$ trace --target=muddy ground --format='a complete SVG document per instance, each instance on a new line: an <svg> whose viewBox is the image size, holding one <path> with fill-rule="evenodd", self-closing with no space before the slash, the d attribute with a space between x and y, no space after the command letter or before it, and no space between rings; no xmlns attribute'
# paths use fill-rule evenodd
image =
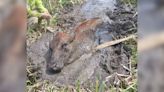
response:
<svg viewBox="0 0 164 92"><path fill-rule="evenodd" d="M59 22L60 26L52 33L50 32L44 33L40 39L33 43L28 46L27 49L28 60L33 68L34 71L36 71L38 77L37 80L48 80L54 84L60 86L75 85L78 81L85 86L90 85L94 85L97 79L101 81L106 83L107 85L114 84L116 85L119 80L118 74L123 75L131 75L130 68L130 56L131 54L129 50L126 45L122 43L99 50L95 52L90 51L78 54L83 51L78 46L82 46L86 49L83 42L79 43L76 49L80 52L73 51L72 56L75 54L80 55L70 63L64 65L60 72L51 73L47 72L47 63L49 62L47 58L51 58L53 54L49 54L50 48L50 44L52 40L61 29L65 32L69 34L74 34L76 27L85 20L89 20L93 18L100 18L103 22L98 26L96 26L92 35L95 39L90 39L88 35L85 37L89 39L89 42L86 42L89 46L96 46L106 42L127 36L136 33L137 19L136 12L136 8L131 6L125 5L120 2L112 0L88 0L81 5L82 6L77 6L67 13L62 15ZM67 59L66 62L69 62L70 59ZM60 60L56 60L55 63ZM64 52L60 52L63 54ZM67 57L60 57L65 58Z"/></svg>

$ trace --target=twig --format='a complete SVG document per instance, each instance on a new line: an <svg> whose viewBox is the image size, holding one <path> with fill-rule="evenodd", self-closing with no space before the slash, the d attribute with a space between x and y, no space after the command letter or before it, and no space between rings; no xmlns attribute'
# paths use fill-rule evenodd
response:
<svg viewBox="0 0 164 92"><path fill-rule="evenodd" d="M107 47L115 45L128 40L131 39L135 39L136 37L136 35L130 35L130 36L120 39L113 41L107 42L97 46L95 49L96 50L102 49Z"/></svg>

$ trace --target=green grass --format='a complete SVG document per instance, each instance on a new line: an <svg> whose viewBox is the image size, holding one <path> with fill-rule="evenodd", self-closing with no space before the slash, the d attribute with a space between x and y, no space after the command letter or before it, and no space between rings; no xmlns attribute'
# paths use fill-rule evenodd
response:
<svg viewBox="0 0 164 92"><path fill-rule="evenodd" d="M84 1L82 0L42 0L44 5L48 10L53 17L50 22L50 25L53 26L57 24L59 19L57 18L60 16L60 12L65 9L69 9L68 8L78 4L80 4Z"/></svg>

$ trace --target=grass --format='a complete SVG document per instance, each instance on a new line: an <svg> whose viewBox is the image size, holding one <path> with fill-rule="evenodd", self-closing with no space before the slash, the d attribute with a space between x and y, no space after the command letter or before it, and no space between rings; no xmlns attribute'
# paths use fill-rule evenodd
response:
<svg viewBox="0 0 164 92"><path fill-rule="evenodd" d="M53 17L50 22L50 25L53 26L57 24L59 19L57 18L60 16L60 12L63 10L73 6L79 4L83 2L83 0L42 0L44 5L48 10Z"/></svg>
<svg viewBox="0 0 164 92"><path fill-rule="evenodd" d="M27 88L26 92L137 92L137 55L137 44L135 40L129 40L124 43L130 50L130 54L131 54L130 58L131 62L130 64L131 68L131 74L128 76L119 80L120 82L119 88L118 86L112 85L109 87L104 83L106 82L101 82L97 79L96 83L90 88L86 88L81 85L79 80L75 86L76 87L57 87L53 85L53 83L46 81L39 81L38 78L38 73L35 71L30 63L28 63L27 72L28 73L27 75L28 79L26 83L27 83ZM60 17L60 11L66 8L67 7L82 3L82 0L43 0L43 3L53 16L52 21L51 19L50 25L53 26L57 24L59 20L58 19L59 15ZM124 2L125 3L133 5L136 5L137 1L138 0L123 0ZM34 38L32 35L37 33L35 31L30 29L28 36L32 36ZM119 77L119 75L118 74L114 75Z"/></svg>
<svg viewBox="0 0 164 92"><path fill-rule="evenodd" d="M137 6L137 0L122 0L125 4Z"/></svg>

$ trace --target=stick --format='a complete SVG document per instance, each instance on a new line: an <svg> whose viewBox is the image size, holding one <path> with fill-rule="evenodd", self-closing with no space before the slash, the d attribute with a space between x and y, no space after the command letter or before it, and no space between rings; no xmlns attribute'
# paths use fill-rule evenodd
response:
<svg viewBox="0 0 164 92"><path fill-rule="evenodd" d="M131 35L125 38L120 39L113 41L107 42L97 46L95 49L97 50L105 48L110 46L115 45L128 40L131 39L135 39L136 37L136 35Z"/></svg>

